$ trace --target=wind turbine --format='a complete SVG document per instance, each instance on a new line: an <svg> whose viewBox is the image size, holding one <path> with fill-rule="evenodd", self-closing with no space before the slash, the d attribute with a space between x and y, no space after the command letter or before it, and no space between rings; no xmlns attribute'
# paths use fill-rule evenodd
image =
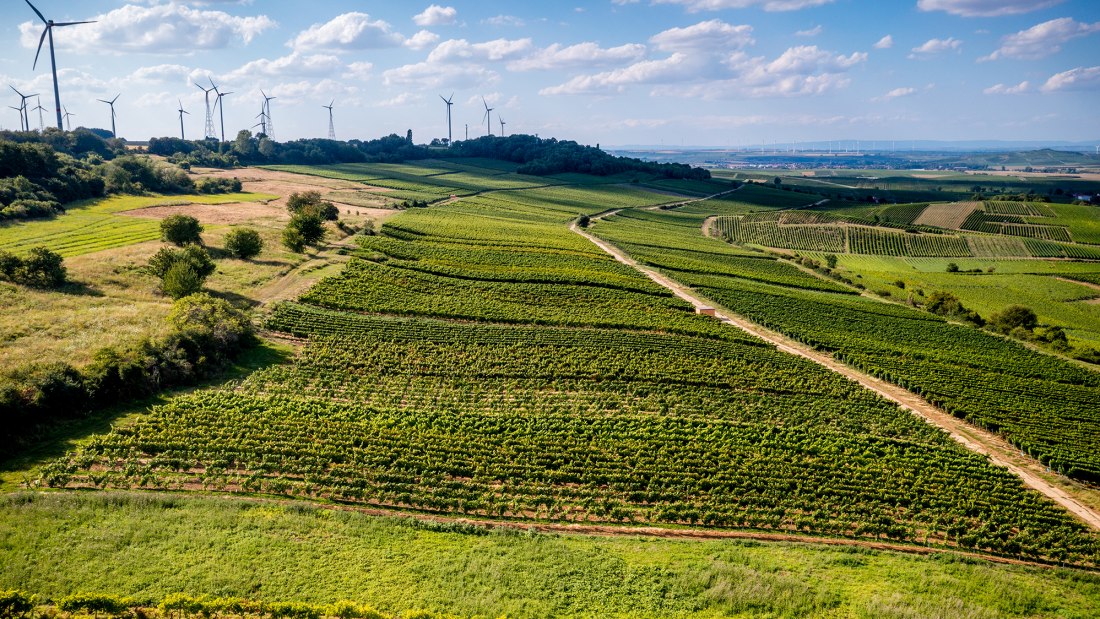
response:
<svg viewBox="0 0 1100 619"><path fill-rule="evenodd" d="M498 120L501 126L501 137L504 137L505 134L504 129L506 123L498 114Z"/></svg>
<svg viewBox="0 0 1100 619"><path fill-rule="evenodd" d="M25 95L18 91L14 86L9 86L21 99L21 104L20 108L21 114L21 130L25 131L29 131L29 115L27 105L27 100L32 97L37 97L38 94Z"/></svg>
<svg viewBox="0 0 1100 619"><path fill-rule="evenodd" d="M114 104L120 96L121 92L113 99L108 101L108 100L99 99L98 101L105 103L109 105L111 109L111 115L112 137L117 138L116 128L115 123L116 115L114 107Z"/></svg>
<svg viewBox="0 0 1100 619"><path fill-rule="evenodd" d="M59 93L54 45L52 29L55 27L60 27L92 23L94 21L62 22L55 22L52 20L47 20L44 16L29 0L25 0L28 5L45 24L45 28L41 36L32 70L36 67L39 56L45 39L49 37L52 74L56 106L57 128L62 130L62 114Z"/></svg>
<svg viewBox="0 0 1100 619"><path fill-rule="evenodd" d="M68 113L67 108L64 108L64 112L63 116L65 121L67 131L71 131L71 124L70 117L76 114Z"/></svg>
<svg viewBox="0 0 1100 619"><path fill-rule="evenodd" d="M321 107L328 109L329 115L329 128L328 139L335 140L336 138L334 126L333 114L334 100L331 101L329 105Z"/></svg>
<svg viewBox="0 0 1100 619"><path fill-rule="evenodd" d="M263 129L264 134L270 139L273 139L273 135L274 135L270 101L275 100L277 97L269 97L261 90L264 101L262 113L266 118Z"/></svg>
<svg viewBox="0 0 1100 619"><path fill-rule="evenodd" d="M452 132L452 125L451 108L453 105L453 98L454 94L453 92L450 98L443 98L441 94L440 97L443 100L447 107L448 139L448 147L450 147L453 141Z"/></svg>
<svg viewBox="0 0 1100 619"><path fill-rule="evenodd" d="M179 115L181 134L181 140L186 140L185 135L184 125L184 121L183 117L185 114L189 115L189 112L185 111L182 105L182 101L178 99L179 105L179 110L178 108Z"/></svg>
<svg viewBox="0 0 1100 619"><path fill-rule="evenodd" d="M39 112L40 124L39 132L44 134L44 121L42 113L45 109L41 104L40 97L36 97L37 101L37 106L33 109Z"/></svg>
<svg viewBox="0 0 1100 619"><path fill-rule="evenodd" d="M9 108L14 110L18 112L20 116L19 124L21 132L24 128L24 110L22 107L8 106Z"/></svg>
<svg viewBox="0 0 1100 619"><path fill-rule="evenodd" d="M195 86L204 92L205 96L206 112L204 131L204 139L216 139L217 136L213 121L212 108L210 102L209 94L216 91L215 87L208 89L195 82Z"/></svg>
<svg viewBox="0 0 1100 619"><path fill-rule="evenodd" d="M485 114L484 119L487 123L487 135L492 135L491 130L491 112L496 108L490 108L487 104L483 96L483 104L485 108Z"/></svg>
<svg viewBox="0 0 1100 619"><path fill-rule="evenodd" d="M259 122L252 126L253 129L257 127L261 127L261 134L267 136L268 124L268 120L266 111L262 108L260 113L255 117L259 119Z"/></svg>
<svg viewBox="0 0 1100 619"><path fill-rule="evenodd" d="M225 97L234 93L232 92L221 93L211 79L211 84L217 96L215 104L219 111L219 115L221 128L221 142L225 142L224 113L224 104L222 100Z"/></svg>

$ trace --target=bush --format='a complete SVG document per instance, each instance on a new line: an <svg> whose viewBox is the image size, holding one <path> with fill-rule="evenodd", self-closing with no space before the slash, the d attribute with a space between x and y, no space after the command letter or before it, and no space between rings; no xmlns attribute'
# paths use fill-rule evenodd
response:
<svg viewBox="0 0 1100 619"><path fill-rule="evenodd" d="M186 262L204 279L214 272L216 267L208 252L203 248L196 245L189 245L181 249L163 248L151 257L148 266L149 271L154 275L163 279L174 264L178 262Z"/></svg>
<svg viewBox="0 0 1100 619"><path fill-rule="evenodd" d="M21 618L28 612L34 608L34 598L31 596L21 591L10 590L12 591L0 591L0 618L7 619ZM357 618L362 615L356 615Z"/></svg>
<svg viewBox="0 0 1100 619"><path fill-rule="evenodd" d="M63 264L63 258L58 254L42 247L34 247L26 258L21 258L8 252L0 251L0 279L23 285L40 288L55 289L64 285L66 281L67 271Z"/></svg>
<svg viewBox="0 0 1100 619"><path fill-rule="evenodd" d="M161 223L162 240L181 246L189 244L202 244L201 235L203 228L196 218L186 215L173 215L164 219Z"/></svg>
<svg viewBox="0 0 1100 619"><path fill-rule="evenodd" d="M985 324L984 319L975 312L967 309L956 296L948 292L940 291L934 291L929 296L924 306L927 311L942 316L963 320L980 327Z"/></svg>
<svg viewBox="0 0 1100 619"><path fill-rule="evenodd" d="M946 272L953 273L958 272L959 268L957 264L952 262L947 264L946 268Z"/></svg>
<svg viewBox="0 0 1100 619"><path fill-rule="evenodd" d="M178 331L182 333L198 334L212 341L214 349L226 355L233 354L253 341L254 330L249 314L235 307L227 301L213 297L205 292L181 298L177 301L168 317L168 322Z"/></svg>
<svg viewBox="0 0 1100 619"><path fill-rule="evenodd" d="M106 594L98 594L78 593L64 597L57 601L58 609L68 613L83 611L97 616L101 613L109 615L117 615L126 612L133 601Z"/></svg>
<svg viewBox="0 0 1100 619"><path fill-rule="evenodd" d="M287 206L288 212L292 215L315 215L325 221L334 221L338 219L339 210L333 203L322 200L321 194L315 190L299 193L293 193L288 199Z"/></svg>
<svg viewBox="0 0 1100 619"><path fill-rule="evenodd" d="M582 214L577 221L578 226L582 228L587 228L590 223L590 217L586 214Z"/></svg>
<svg viewBox="0 0 1100 619"><path fill-rule="evenodd" d="M993 315L990 319L990 323L992 327L1004 333L1009 333L1017 329L1021 329L1024 331L1032 331L1038 324L1038 320L1036 314L1030 309L1026 307L1018 305L1011 305L1001 312Z"/></svg>
<svg viewBox="0 0 1100 619"><path fill-rule="evenodd" d="M318 214L303 212L293 216L283 233L283 242L290 250L301 253L306 245L317 245L324 238L325 232L323 221Z"/></svg>
<svg viewBox="0 0 1100 619"><path fill-rule="evenodd" d="M242 186L241 181L236 178L202 177L195 182L195 188L199 193L210 194L232 193L242 191Z"/></svg>
<svg viewBox="0 0 1100 619"><path fill-rule="evenodd" d="M168 296L174 299L180 299L186 296L199 292L203 286L204 278L199 275L189 263L180 261L172 265L161 282L161 290Z"/></svg>
<svg viewBox="0 0 1100 619"><path fill-rule="evenodd" d="M240 259L249 259L258 255L262 251L264 244L263 240L260 235L256 230L249 228L234 228L227 234L225 242L225 249L232 255Z"/></svg>

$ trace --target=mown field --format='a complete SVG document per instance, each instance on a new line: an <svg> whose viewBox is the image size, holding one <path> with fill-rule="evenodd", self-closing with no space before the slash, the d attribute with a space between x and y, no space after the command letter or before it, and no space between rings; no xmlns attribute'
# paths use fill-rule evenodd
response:
<svg viewBox="0 0 1100 619"><path fill-rule="evenodd" d="M0 506L0 582L51 596L81 588L156 599L170 592L324 602L348 597L392 612L416 608L495 616L720 616L740 613L785 616L1088 616L1100 603L1096 579L1085 571L994 565L949 553L938 558L771 543L527 535L397 521L344 511L367 508L526 525L633 526L830 537L861 544L889 543L1093 569L1100 565L1100 536L1002 469L959 446L941 431L842 377L694 312L693 307L568 229L577 218L623 208L619 215L592 223L593 231L738 312L838 354L854 365L912 388L982 425L994 425L1050 465L1080 475L1099 470L1096 427L1088 405L1100 398L1096 374L931 316L859 297L851 288L810 275L792 264L701 235L704 218L790 208L801 195L748 186L716 202L660 209L710 185L645 190L645 183L513 186L507 169L487 172L437 162L380 169L374 165L310 170L319 175L371 176L478 194L403 212L386 221L377 236L357 236L347 267L270 312L264 326L303 344L293 361L261 369L245 379L176 397L35 470L32 485L46 494L11 497ZM438 180L454 174L465 174L464 187Z"/></svg>

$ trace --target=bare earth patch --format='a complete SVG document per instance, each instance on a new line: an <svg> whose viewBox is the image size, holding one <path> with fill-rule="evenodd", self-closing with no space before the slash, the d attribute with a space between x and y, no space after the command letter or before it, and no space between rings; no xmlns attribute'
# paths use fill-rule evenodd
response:
<svg viewBox="0 0 1100 619"><path fill-rule="evenodd" d="M956 202L943 204L933 204L927 207L913 223L917 225L927 225L950 229L959 229L970 214L982 207L982 202Z"/></svg>
<svg viewBox="0 0 1100 619"><path fill-rule="evenodd" d="M218 205L198 204L155 206L117 213L126 216L160 220L170 216L180 214L193 216L203 224L229 224L246 222L264 218L273 218L290 219L285 209L269 204L242 202Z"/></svg>
<svg viewBox="0 0 1100 619"><path fill-rule="evenodd" d="M325 194L340 191L348 191L382 195L393 190L384 188L371 187L357 182L255 168L231 169L196 168L192 171L202 176L225 178L236 178L242 181L243 191L278 195L282 197L266 204L285 215L287 198L293 193L315 191ZM348 213L370 217L377 220L393 214L393 210L360 206L332 200L339 209L342 215ZM236 223L236 221L228 222L211 221L210 223Z"/></svg>

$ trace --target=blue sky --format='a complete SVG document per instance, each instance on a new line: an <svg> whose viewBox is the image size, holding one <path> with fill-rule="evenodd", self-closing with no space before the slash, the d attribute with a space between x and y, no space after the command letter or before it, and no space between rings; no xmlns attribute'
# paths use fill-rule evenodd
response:
<svg viewBox="0 0 1100 619"><path fill-rule="evenodd" d="M183 101L189 138L202 136L204 96L191 82L213 78L224 91L227 135L257 123L262 89L277 98L272 104L275 137L281 140L327 135L327 111L320 107L335 98L335 125L339 138L369 138L412 129L418 142L446 135L446 110L439 96L454 93L455 139L485 134L483 96L493 108L493 131L499 133L498 115L507 122L506 131L574 139L583 143L742 146L768 141L961 139L1100 140L1100 1L1086 0L615 0L524 3L461 1L439 3L253 0L160 1L154 0L35 0L37 8L56 21L96 19L98 23L55 30L62 102L74 115L74 125L110 126L107 106L94 100L122 94L117 105L119 134L133 140L179 133L176 99ZM49 93L42 106L53 109L47 54L31 69L42 25L22 0L4 1L0 79L23 91ZM12 129L19 120L16 111L3 109L0 125ZM10 88L5 105L19 104Z"/></svg>

